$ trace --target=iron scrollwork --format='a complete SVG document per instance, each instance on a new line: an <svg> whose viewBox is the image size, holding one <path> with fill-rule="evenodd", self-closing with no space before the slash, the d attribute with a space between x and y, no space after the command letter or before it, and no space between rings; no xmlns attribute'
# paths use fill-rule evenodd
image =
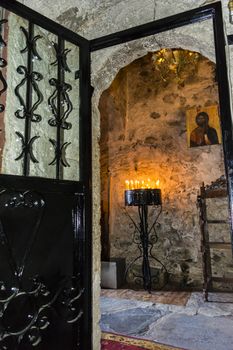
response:
<svg viewBox="0 0 233 350"><path fill-rule="evenodd" d="M42 36L41 35L37 35L31 39L29 33L25 28L21 26L20 28L22 31L24 35L26 40L26 44L25 48L20 51L22 53L27 53L30 49L33 55L33 58L36 59L41 60L41 58L37 50L36 43L37 40L42 38Z"/></svg>
<svg viewBox="0 0 233 350"><path fill-rule="evenodd" d="M6 80L3 75L2 70L4 68L7 66L7 61L2 57L0 57L0 69L1 67L0 74L0 81L2 85L2 87L0 90L0 97L7 89L7 84ZM3 19L1 20L0 21L0 48L2 49L6 47L6 45L7 45L2 36L2 33L3 25L7 23L8 21L7 19ZM0 113L4 111L5 109L5 108L4 104L0 103Z"/></svg>
<svg viewBox="0 0 233 350"><path fill-rule="evenodd" d="M68 94L68 92L72 90L72 86L71 85L64 82L65 83L61 83L56 79L53 78L49 80L49 82L50 86L54 86L55 88L53 94L49 97L48 102L49 106L54 117L50 119L49 120L48 122L50 126L55 127L59 126L63 129L64 129L68 130L72 128L72 124L66 121L73 109L73 106ZM61 95L61 104L63 107L62 111L60 116L59 117L58 112L57 103L58 93L62 94Z"/></svg>
<svg viewBox="0 0 233 350"><path fill-rule="evenodd" d="M33 144L40 136L35 136L31 138L31 123L39 123L42 119L41 115L35 112L43 101L43 95L40 90L38 84L43 78L42 74L33 70L33 62L35 59L42 60L37 50L37 40L42 38L41 34L34 36L34 25L30 23L27 31L22 25L20 28L25 37L26 45L20 52L22 54L27 53L27 67L22 65L18 66L17 71L20 75L24 75L22 79L15 89L15 94L18 99L20 106L15 113L16 118L23 120L25 120L25 130L24 135L17 131L16 134L21 140L22 146L22 152L14 159L17 161L24 158L23 169L23 175L29 175L29 165L31 160L34 163L39 163L33 153ZM26 85L26 93L24 98L20 92L21 88ZM33 93L36 97L34 104L32 97Z"/></svg>
<svg viewBox="0 0 233 350"><path fill-rule="evenodd" d="M125 280L129 272L131 272L134 282L139 285L143 282L144 289L151 293L152 286L159 283L159 276L156 274L152 274L149 261L153 260L160 265L165 273L165 283L166 285L169 274L165 266L159 259L154 256L153 251L154 244L156 244L158 240L158 236L155 227L162 210L162 206L156 206L157 210L157 215L155 215L153 222L150 228L148 226L148 205L138 205L138 213L140 222L137 224L127 210L124 207L124 212L129 218L134 228L132 243L136 244L139 252L138 256L131 261L128 265L125 272ZM141 274L135 273L133 267L137 261L142 261L142 270Z"/></svg>
<svg viewBox="0 0 233 350"><path fill-rule="evenodd" d="M51 63L51 65L56 66L58 66L60 64L63 70L67 72L71 72L71 71L67 63L67 56L69 52L70 54L71 49L62 49L61 51L58 44L53 42L52 44L55 50L56 54L56 59L55 61Z"/></svg>
<svg viewBox="0 0 233 350"><path fill-rule="evenodd" d="M42 340L43 331L49 327L53 319L52 315L59 315L67 324L72 324L80 320L83 314L82 308L80 307L84 289L80 287L80 274L75 277L66 277L61 280L56 288L52 290L48 287L43 279L38 276L31 277L27 282L27 288L23 287L24 275L24 271L29 263L29 257L40 227L43 216L46 203L43 197L40 193L32 191L19 192L2 189L0 193L4 207L9 209L26 208L27 210L36 209L38 214L34 227L27 246L21 260L17 263L13 253L13 248L7 235L0 220L0 244L8 255L8 261L11 273L15 278L16 284L10 288L5 285L4 281L0 281L0 350L17 349L20 344L28 344L35 348Z"/></svg>
<svg viewBox="0 0 233 350"><path fill-rule="evenodd" d="M42 209L45 205L45 201L41 195L35 192L27 191L23 192L14 192L10 198L6 201L4 206L6 207L15 208L21 207L30 208L37 208ZM7 191L3 190L0 194L0 195L5 193Z"/></svg>
<svg viewBox="0 0 233 350"><path fill-rule="evenodd" d="M72 128L72 124L66 121L73 109L73 106L68 93L72 90L72 86L65 82L64 72L71 72L71 71L67 63L67 55L72 50L64 48L64 40L58 37L58 44L53 42L52 44L54 48L56 56L56 60L50 64L53 66L57 66L57 79L53 78L49 80L49 85L55 88L48 100L48 104L51 111L53 117L48 120L48 124L52 127L57 127L57 136L56 140L52 139L49 140L53 146L55 155L53 159L48 165L56 165L56 177L59 178L61 174L60 173L60 166L66 167L70 166L65 156L66 151L67 147L72 143L70 142L63 142L64 136L64 130L69 130Z"/></svg>
<svg viewBox="0 0 233 350"><path fill-rule="evenodd" d="M65 287L67 281L63 281L55 293L52 293L42 281L38 277L32 278L32 286L31 290L26 292L16 288L12 288L11 291L6 290L4 283L0 281L0 324L2 330L0 334L0 348L5 350L12 349L12 345L17 346L23 342L35 347L42 341L42 332L49 327L51 323L50 319L50 315L55 312L61 315L67 323L71 324L76 322L82 317L83 312L78 305L84 292L84 289L80 289L77 279L72 279L70 287Z"/></svg>
<svg viewBox="0 0 233 350"><path fill-rule="evenodd" d="M41 81L43 79L43 75L37 72L32 71L34 72L29 73L26 67L22 66L18 66L17 71L18 73L24 76L20 83L16 86L15 90L15 94L17 97L19 101L21 107L15 112L15 116L20 119L25 119L26 115L33 122L39 122L43 119L40 115L35 113L36 110L43 100L43 96L40 90L39 89L37 82ZM36 101L29 110L27 110L26 103L20 94L19 90L29 79L38 99Z"/></svg>
<svg viewBox="0 0 233 350"><path fill-rule="evenodd" d="M35 136L31 138L28 142L28 143L26 142L24 137L21 133L17 131L16 134L21 140L22 146L22 150L20 154L17 158L15 158L16 161L22 159L26 153L29 155L30 159L33 163L39 163L39 162L36 158L33 153L33 144L35 141L36 140L40 138L40 136Z"/></svg>
<svg viewBox="0 0 233 350"><path fill-rule="evenodd" d="M6 248L8 255L8 259L12 274L17 279L19 287L21 286L21 279L23 275L24 270L27 264L30 252L35 240L36 240L39 228L44 214L45 202L41 195L31 191L19 192L6 190L4 188L0 193L3 199L6 197L4 201L4 207L13 208L24 207L30 209L35 208L38 210L36 220L33 226L33 229L28 242L27 246L21 259L17 264L14 255L13 250L10 243L7 233L5 232L1 221L0 222L0 244Z"/></svg>
<svg viewBox="0 0 233 350"><path fill-rule="evenodd" d="M48 164L51 165L55 165L57 162L58 160L64 167L68 167L70 166L65 156L65 152L67 147L72 143L70 142L66 142L59 146L61 147L59 148L57 141L53 139L49 139L54 148L55 154L54 159Z"/></svg>

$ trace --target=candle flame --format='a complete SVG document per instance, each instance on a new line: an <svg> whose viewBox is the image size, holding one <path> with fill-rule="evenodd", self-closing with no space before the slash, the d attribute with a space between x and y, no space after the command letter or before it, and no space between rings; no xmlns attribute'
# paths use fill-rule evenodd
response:
<svg viewBox="0 0 233 350"><path fill-rule="evenodd" d="M130 184L129 180L126 180L125 182L125 186L126 190L129 190L130 188Z"/></svg>
<svg viewBox="0 0 233 350"><path fill-rule="evenodd" d="M149 178L146 180L126 180L125 183L125 189L127 190L144 189L155 189L159 188L160 182L160 180L155 181L155 180L150 181L152 180Z"/></svg>

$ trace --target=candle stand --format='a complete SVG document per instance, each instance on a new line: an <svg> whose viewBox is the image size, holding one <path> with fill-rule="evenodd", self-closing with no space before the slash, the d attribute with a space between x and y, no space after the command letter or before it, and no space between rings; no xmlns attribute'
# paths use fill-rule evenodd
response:
<svg viewBox="0 0 233 350"><path fill-rule="evenodd" d="M152 254L152 250L154 245L157 241L158 237L155 230L155 226L157 222L158 218L162 210L161 189L136 189L132 190L125 190L125 206L134 206L138 208L139 224L137 224L127 210L125 211L132 222L135 228L133 243L137 244L139 250L139 254L136 258L131 261L126 270L125 275L125 279L129 272L138 259L142 259L142 269L141 275L137 275L133 273L135 281L139 279L143 280L144 289L150 293L152 288L152 283L156 278L158 281L158 277L152 275L150 265L150 259L154 260L161 265L167 275L167 270L163 263ZM149 229L148 220L148 206L152 207L153 205L156 213L151 226Z"/></svg>

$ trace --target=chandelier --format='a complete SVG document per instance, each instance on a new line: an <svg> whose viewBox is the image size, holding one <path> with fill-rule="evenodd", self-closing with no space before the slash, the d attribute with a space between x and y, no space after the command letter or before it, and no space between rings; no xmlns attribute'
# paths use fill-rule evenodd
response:
<svg viewBox="0 0 233 350"><path fill-rule="evenodd" d="M173 81L177 82L180 85L184 85L185 79L196 74L198 66L199 61L201 56L199 53L181 49L162 49L152 54L152 58L154 70L158 73L161 80L166 83Z"/></svg>

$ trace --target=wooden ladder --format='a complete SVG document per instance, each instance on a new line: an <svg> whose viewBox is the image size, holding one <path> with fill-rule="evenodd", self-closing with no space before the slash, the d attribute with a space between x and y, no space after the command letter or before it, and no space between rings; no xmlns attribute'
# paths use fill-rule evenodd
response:
<svg viewBox="0 0 233 350"><path fill-rule="evenodd" d="M210 241L208 229L208 225L213 224L229 224L228 220L208 220L206 199L210 198L214 198L227 197L227 188L220 189L213 188L205 188L204 182L200 188L200 193L197 198L197 202L199 209L199 219L201 235L201 250L202 256L203 278L203 292L204 300L208 302L208 293L213 290L213 282L233 283L233 278L219 277L213 277L212 274L211 253L211 249L228 250L232 250L232 243L230 242Z"/></svg>

